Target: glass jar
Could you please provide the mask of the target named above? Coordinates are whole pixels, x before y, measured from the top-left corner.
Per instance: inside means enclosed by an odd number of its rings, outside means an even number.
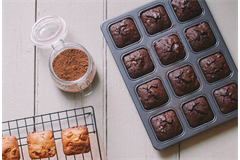
[[[77,43],[64,42],[63,39],[66,37],[67,33],[66,24],[64,20],[60,17],[56,16],[48,16],[40,19],[35,23],[32,29],[31,38],[31,39],[35,45],[41,48],[53,48],[53,50],[50,56],[49,61],[49,67],[52,79],[58,88],[64,91],[71,92],[81,92],[82,94],[86,96],[92,93],[92,89],[91,84],[95,76],[96,72],[96,68],[94,64],[94,62],[91,56],[87,50],[81,45]],[[76,80],[72,81],[65,81],[59,78],[55,73],[53,69],[53,62],[56,56],[68,49],[76,49],[81,50],[87,55],[88,61],[88,68],[86,72],[83,76]]]

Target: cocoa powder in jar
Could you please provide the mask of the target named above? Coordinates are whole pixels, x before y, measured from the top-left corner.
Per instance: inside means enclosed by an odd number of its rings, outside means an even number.
[[[89,64],[88,58],[86,54],[82,50],[76,49],[68,49],[66,50],[65,50],[56,56],[54,60],[53,59],[53,64],[52,64],[54,72],[59,78],[65,81],[74,81],[82,77],[86,72],[88,70]]]

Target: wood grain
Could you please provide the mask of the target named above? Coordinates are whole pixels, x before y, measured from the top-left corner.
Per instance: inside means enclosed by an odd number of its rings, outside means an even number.
[[[2,83],[3,91],[3,120],[9,120],[15,118],[19,118],[27,116],[32,116],[34,112],[34,47],[30,39],[30,34],[32,25],[35,19],[35,2],[31,0],[26,0],[12,1],[4,0],[3,3],[3,53],[2,58],[3,56],[3,85]]]
[[[86,1],[73,0],[71,1],[60,1],[52,0],[50,1],[38,1],[37,8],[37,17],[38,19],[44,16],[51,15],[57,15],[63,18],[66,22],[68,30],[68,34],[64,41],[67,42],[74,42],[78,43],[82,45],[87,49],[94,59],[97,70],[97,74],[95,78],[92,86],[94,91],[91,95],[87,97],[83,97],[80,93],[70,93],[64,92],[58,89],[54,84],[50,76],[49,68],[48,63],[49,59],[52,49],[37,49],[37,109],[37,114],[45,113],[55,111],[69,109],[76,107],[86,106],[90,105],[94,106],[97,118],[97,123],[100,133],[102,139],[105,140],[105,134],[103,129],[104,127],[104,97],[103,90],[104,86],[103,82],[104,76],[104,71],[103,60],[104,56],[103,49],[103,39],[102,34],[99,28],[100,25],[103,20],[103,1],[90,0]]]
[[[112,18],[151,1],[152,0],[37,0],[36,6],[34,0],[3,0],[3,120],[32,116],[34,113],[39,114],[68,109],[89,105],[93,105],[95,109],[100,136],[105,146],[109,160],[158,160],[162,159],[177,160],[237,160],[237,119],[232,120],[221,125],[161,151],[158,151],[153,148],[143,125],[122,78],[100,30],[100,25],[103,20]],[[29,37],[30,32],[35,20],[35,12],[38,19],[44,16],[51,15],[58,15],[65,19],[68,27],[68,34],[65,40],[67,42],[76,42],[82,44],[90,53],[94,58],[97,69],[97,74],[93,84],[94,93],[88,97],[84,98],[79,92],[75,94],[63,92],[56,87],[51,79],[48,64],[49,57],[51,53],[51,49],[35,49]],[[237,66],[238,65],[237,34],[237,0],[206,0],[219,28]],[[34,75],[36,78],[36,83],[34,87]],[[33,58],[36,53],[36,59]]]

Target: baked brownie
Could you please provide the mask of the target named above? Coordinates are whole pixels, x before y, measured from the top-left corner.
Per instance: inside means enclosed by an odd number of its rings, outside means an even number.
[[[220,109],[223,114],[226,114],[238,109],[238,88],[236,84],[235,83],[231,83],[233,84],[228,85],[216,90],[214,93],[214,96]]]
[[[124,59],[124,63],[131,78],[137,78],[146,74],[154,70],[154,66],[152,61],[149,55],[147,50],[145,49],[140,49],[138,50],[133,52],[125,56],[124,55],[123,61]]]
[[[145,109],[149,110],[159,106],[167,102],[169,98],[164,87],[159,79],[155,79],[138,87],[137,91],[141,101]]]
[[[122,48],[128,45],[138,41],[140,40],[140,35],[137,28],[132,19],[128,18],[127,18],[110,26],[110,32],[117,47]]]
[[[187,119],[190,126],[192,127],[196,127],[201,125],[212,120],[214,117],[213,113],[205,97],[199,97],[183,105],[183,111]]]
[[[202,11],[202,9],[197,0],[172,0],[171,2],[174,10],[180,22],[181,21],[186,21],[190,19],[194,18],[200,15],[201,15]]]
[[[74,126],[76,127],[69,128],[62,130],[62,131],[61,135],[62,139],[63,150],[64,154],[69,155],[71,155],[85,153],[89,152],[91,150],[90,145],[90,143],[88,129],[86,126]]]
[[[156,33],[160,32],[170,27],[171,26],[171,22],[166,12],[166,11],[163,6],[159,6],[155,7],[143,12],[141,15],[141,19],[148,33],[148,34],[152,35]]]
[[[173,35],[165,37],[158,41],[154,43],[154,47],[160,60],[162,64],[167,65],[175,62],[179,60],[184,58],[186,54],[183,46],[181,42],[177,36],[176,35]]]
[[[198,89],[200,85],[198,80],[194,72],[194,71],[191,66],[186,66],[171,72],[169,75],[169,79],[174,90],[176,94],[176,95],[181,96],[189,93],[194,91]]]
[[[151,119],[151,123],[157,136],[160,141],[164,141],[172,138],[182,133],[183,130],[178,118],[175,112],[171,110],[156,116]]]
[[[200,24],[192,27],[188,29],[187,30],[185,34],[186,34],[187,39],[189,42],[193,50],[193,51],[198,52],[208,48],[214,45],[215,45],[216,41],[215,37],[208,23],[206,22],[204,22]]]
[[[200,63],[201,68],[208,82],[214,82],[228,76],[231,72],[227,63],[222,53],[219,52],[215,54],[201,60]]]
[[[33,159],[47,158],[52,157],[56,154],[56,150],[54,138],[53,132],[49,130],[46,131],[34,132],[28,134],[27,139],[29,154],[30,158]]]
[[[20,158],[19,146],[18,145],[17,138],[14,136],[5,136],[7,137],[2,137],[2,159],[5,160],[19,160]]]

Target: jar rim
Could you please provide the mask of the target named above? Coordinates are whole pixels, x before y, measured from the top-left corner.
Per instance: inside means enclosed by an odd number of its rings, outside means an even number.
[[[58,43],[59,43],[59,41],[64,39],[65,38],[67,34],[67,30],[66,23],[64,19],[58,16],[48,16],[40,18],[33,26],[30,36],[30,37],[33,43],[37,46],[43,48],[49,48],[54,45]]]
[[[91,56],[87,50],[81,45],[77,43],[63,42],[63,46],[61,45],[59,45],[55,48],[53,50],[50,56],[49,61],[49,67],[51,75],[60,83],[64,84],[65,85],[73,85],[81,83],[79,82],[84,82],[84,81],[90,73],[92,69],[92,65],[93,61]],[[76,80],[72,81],[66,81],[59,78],[55,73],[53,68],[52,63],[55,57],[56,57],[55,54],[57,55],[67,49],[78,49],[83,51],[87,56],[89,65],[87,70],[85,74],[83,76]]]

